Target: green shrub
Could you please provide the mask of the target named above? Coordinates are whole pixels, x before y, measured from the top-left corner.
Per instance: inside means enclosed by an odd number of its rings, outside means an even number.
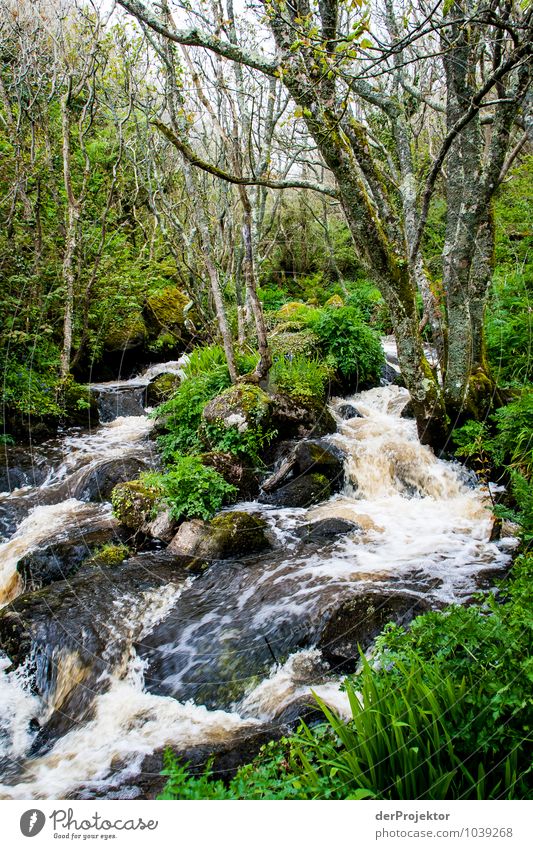
[[[224,352],[220,346],[213,345],[195,349],[189,356],[189,360],[184,368],[185,378],[171,398],[156,408],[151,415],[157,419],[159,428],[167,431],[157,439],[164,462],[170,462],[176,454],[188,454],[199,450],[202,446],[199,430],[202,411],[206,404],[230,386],[231,382]],[[245,354],[238,352],[236,356],[236,364],[240,375],[254,370],[257,360],[257,354]]]
[[[275,361],[270,373],[270,382],[273,389],[296,399],[306,400],[312,398],[323,399],[327,385],[332,376],[332,369],[323,361],[296,354],[292,357],[280,357]]]
[[[346,379],[357,384],[375,383],[379,381],[381,369],[385,361],[380,339],[376,332],[364,324],[358,311],[351,306],[329,310],[323,310],[311,326],[320,339],[324,352],[332,357],[340,374]]]
[[[387,309],[381,294],[374,284],[369,281],[359,281],[355,284],[346,283],[350,293],[346,299],[346,305],[355,308],[360,314],[366,323],[374,327],[382,334],[388,334],[392,333],[392,327]]]
[[[492,370],[499,382],[516,386],[533,380],[533,315],[531,309],[531,300],[533,296],[533,264],[529,263],[518,270],[506,271],[497,274],[490,297],[485,321],[487,352]]]
[[[236,492],[236,488],[224,480],[222,476],[211,467],[204,466],[197,456],[176,457],[166,473],[147,473],[141,477],[142,482],[157,492],[159,504],[169,508],[171,517],[176,520],[195,518],[210,519]]]

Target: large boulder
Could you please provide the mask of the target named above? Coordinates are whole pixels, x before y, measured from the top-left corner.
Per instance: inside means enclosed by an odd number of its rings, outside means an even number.
[[[190,311],[191,303],[190,298],[174,285],[154,293],[147,298],[145,312],[150,337],[154,339],[158,347],[173,348],[179,342],[186,341],[190,336],[190,330],[192,326],[193,315]]]
[[[0,612],[0,647],[10,658],[13,670],[31,657],[33,674],[32,688],[53,710],[40,730],[33,746],[33,753],[42,752],[73,727],[90,718],[95,696],[109,688],[111,670],[125,663],[131,650],[131,643],[142,635],[143,620],[132,615],[132,603],[152,591],[166,590],[171,583],[180,586],[197,567],[197,560],[162,551],[149,553],[129,560],[122,565],[106,568],[84,567],[74,576],[18,598]]]
[[[387,593],[372,592],[345,599],[337,606],[327,611],[317,643],[327,661],[338,670],[353,671],[359,659],[359,648],[366,649],[374,640],[388,623],[406,624],[416,616],[427,611],[430,605],[419,597],[405,593]]]
[[[320,437],[336,431],[337,427],[334,417],[325,404],[313,398],[308,401],[297,400],[282,394],[273,394],[271,398],[271,420],[273,427],[277,430],[279,438],[283,439],[308,437],[309,436]]]
[[[104,336],[103,345],[105,350],[111,352],[121,352],[137,348],[144,343],[147,335],[147,329],[141,313],[132,312],[127,315],[115,317],[110,324]]]
[[[54,582],[64,580],[71,577],[94,553],[98,549],[105,547],[109,548],[113,542],[120,543],[120,538],[114,523],[109,521],[100,526],[93,529],[84,529],[68,541],[59,541],[44,548],[30,552],[20,559],[17,565],[17,570],[21,576],[25,592],[38,590]]]
[[[265,532],[267,524],[261,516],[240,511],[231,511],[219,515],[209,522],[196,519],[182,524],[169,546],[169,551],[205,560],[226,559],[256,553],[269,547],[270,544]]]
[[[118,484],[111,493],[111,498],[114,514],[121,524],[134,531],[138,531],[155,516],[158,497],[156,491],[141,480],[137,479]]]
[[[263,492],[259,497],[259,502],[278,507],[297,507],[306,508],[312,505],[328,499],[332,493],[330,481],[322,474],[314,472],[296,478],[272,492]]]
[[[227,428],[234,427],[243,432],[249,428],[260,426],[264,428],[268,426],[270,419],[271,399],[264,391],[254,384],[242,383],[230,387],[218,396],[211,400],[204,408],[202,414],[202,420],[206,425],[219,424]]]
[[[91,470],[87,476],[81,478],[72,496],[84,501],[109,501],[115,488],[120,484],[131,481],[134,477],[149,469],[149,463],[144,459],[132,457],[125,457],[112,459]]]

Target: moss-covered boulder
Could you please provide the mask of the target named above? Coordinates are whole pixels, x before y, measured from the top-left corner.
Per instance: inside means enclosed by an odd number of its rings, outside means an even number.
[[[277,312],[277,317],[281,319],[290,319],[298,315],[298,314],[302,309],[305,305],[301,302],[297,301],[294,301],[283,304]]]
[[[344,454],[340,449],[324,440],[318,439],[306,439],[296,445],[294,452],[297,476],[311,472],[315,472],[323,475],[330,481],[333,492],[341,489],[344,483]]]
[[[221,424],[227,428],[234,426],[242,432],[251,427],[261,426],[266,427],[270,421],[271,399],[264,391],[254,384],[243,383],[232,386],[210,401],[204,408],[202,415],[202,419],[205,424]]]
[[[111,498],[114,514],[120,523],[131,530],[138,531],[152,518],[155,511],[158,495],[155,489],[149,486],[140,479],[118,484],[112,491]]]
[[[335,294],[326,301],[324,305],[327,308],[339,308],[344,306],[344,302],[342,298],[337,294]]]
[[[152,337],[158,340],[159,344],[167,348],[190,335],[187,329],[188,320],[192,320],[192,316],[188,312],[190,301],[189,297],[176,286],[169,286],[149,296],[146,301],[146,320]]]
[[[265,533],[268,524],[261,516],[240,511],[232,511],[220,514],[208,523],[199,519],[183,523],[169,546],[169,550],[177,554],[196,557],[203,560],[226,559],[245,556],[268,548],[270,544]]]
[[[281,393],[277,393],[270,396],[271,404],[271,424],[277,431],[279,439],[302,438],[309,436],[319,437],[335,432],[337,428],[336,421],[326,405],[321,400],[314,398],[296,400]]]
[[[106,351],[113,352],[124,351],[140,347],[145,342],[147,335],[147,329],[142,314],[138,312],[132,312],[125,316],[117,316],[109,326],[103,340],[103,346]]]
[[[170,398],[179,386],[181,381],[180,376],[174,373],[162,373],[155,377],[149,384],[146,391],[146,402],[148,407],[157,406]]]
[[[299,477],[280,487],[273,492],[260,494],[259,502],[278,507],[299,507],[306,508],[312,505],[328,499],[332,492],[330,481],[321,473],[311,473]]]

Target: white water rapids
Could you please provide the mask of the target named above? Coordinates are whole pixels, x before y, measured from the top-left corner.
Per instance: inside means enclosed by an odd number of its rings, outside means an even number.
[[[404,590],[435,605],[466,601],[478,587],[480,576],[506,568],[513,540],[490,541],[492,519],[485,492],[460,465],[439,460],[417,440],[415,422],[400,416],[409,395],[393,384],[332,402],[333,412],[346,401],[355,406],[361,416],[340,422],[338,432],[328,439],[345,452],[346,483],[343,492],[310,509],[278,509],[248,502],[236,508],[263,512],[279,545],[278,554],[256,561],[234,599],[223,594],[186,633],[186,668],[197,667],[206,649],[200,631],[217,643],[254,630],[261,634],[266,622],[286,621],[300,628],[303,612],[312,617],[319,606],[342,594],[367,588]],[[283,708],[314,690],[341,714],[348,714],[347,699],[338,687],[339,679],[328,673],[319,650],[311,646],[293,650],[258,680],[254,678],[230,707],[209,709],[202,704],[148,691],[145,682],[146,663],[134,648],[193,590],[199,579],[187,579],[144,594],[128,607],[125,630],[132,633],[121,661],[107,668],[107,689],[97,692],[91,715],[73,726],[40,755],[30,751],[40,723],[50,715],[51,704],[33,692],[31,663],[10,672],[8,658],[4,659],[0,679],[0,796],[4,798],[58,798],[85,792],[114,796],[127,784],[131,795],[144,758],[170,744],[177,750],[226,743],[274,721]],[[21,589],[16,564],[25,553],[66,536],[75,525],[80,533],[94,521],[112,521],[109,504],[89,504],[69,497],[54,504],[36,502],[12,536],[0,547],[0,598],[9,603]],[[84,466],[107,461],[111,455],[149,450],[150,423],[143,415],[116,419],[89,435],[69,435],[62,442],[62,454],[41,488],[41,493],[79,473]],[[323,518],[343,518],[355,522],[359,529],[324,547],[302,551],[294,531],[301,525]],[[3,496],[5,502],[28,494],[26,490]],[[246,653],[248,645],[236,643],[235,653]],[[3,760],[9,767],[1,778]]]

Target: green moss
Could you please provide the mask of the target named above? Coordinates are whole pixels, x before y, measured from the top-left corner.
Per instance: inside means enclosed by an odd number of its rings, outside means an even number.
[[[118,566],[129,556],[129,549],[124,544],[114,544],[110,543],[103,546],[98,550],[94,552],[92,557],[85,563],[88,565],[108,567]]]
[[[153,515],[159,496],[158,489],[141,480],[135,480],[118,484],[112,491],[111,498],[114,514],[120,523],[134,530],[138,530]]]
[[[148,387],[147,392],[147,401],[149,406],[157,406],[170,398],[180,385],[181,380],[178,374],[164,373],[155,378]]]
[[[135,347],[143,343],[147,335],[147,329],[141,314],[133,312],[126,316],[122,316],[110,325],[104,338],[104,349],[111,351],[118,351]]]
[[[232,511],[215,517],[211,522],[211,527],[216,533],[217,541],[220,545],[224,556],[236,556],[260,550],[268,545],[264,532],[267,526],[266,522],[262,517],[252,515],[242,511]]]
[[[271,402],[269,397],[264,391],[254,384],[243,383],[230,387],[207,404],[202,414],[205,421],[223,423],[232,416],[242,416],[248,426],[255,426],[263,423],[269,418]]]
[[[158,326],[163,329],[176,330],[184,326],[185,316],[184,311],[190,299],[181,290],[176,287],[169,287],[149,296],[146,302],[147,310]]]
[[[325,307],[334,308],[344,307],[344,302],[342,298],[337,294],[335,294],[326,301],[324,305]]]

